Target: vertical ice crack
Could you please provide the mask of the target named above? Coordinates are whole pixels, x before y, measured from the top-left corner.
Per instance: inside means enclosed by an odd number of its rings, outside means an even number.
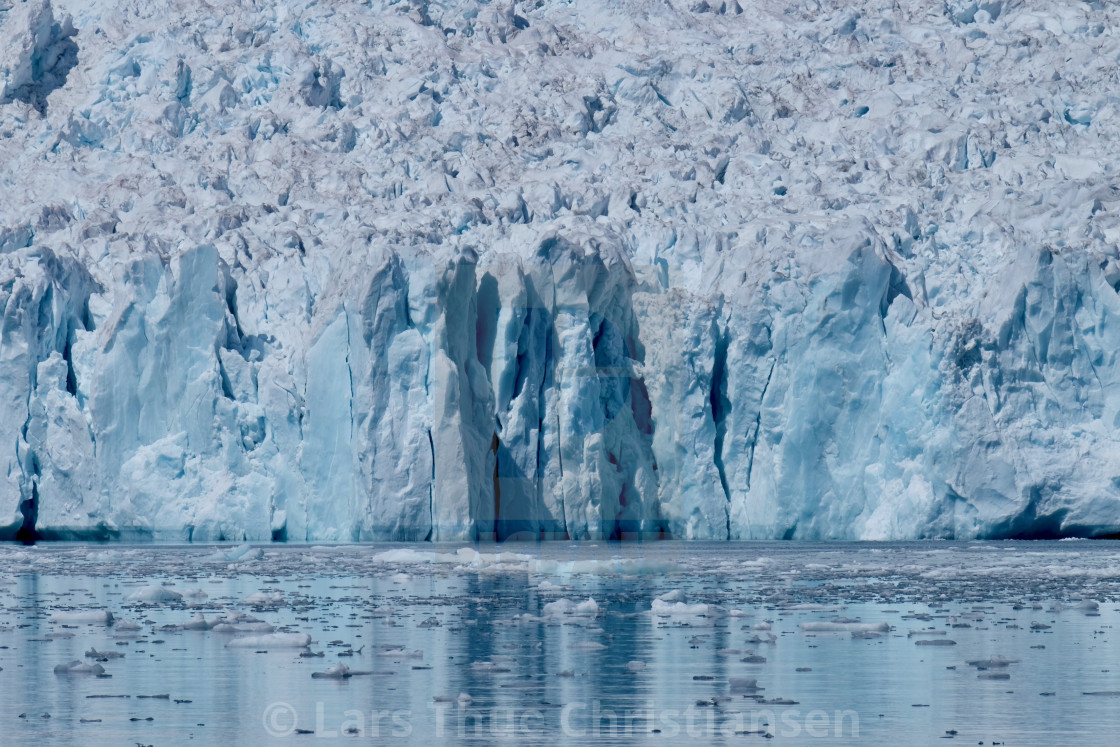
[[[746,481],[746,487],[748,492],[750,491],[753,468],[754,457],[758,439],[761,432],[761,415],[766,393],[772,378],[773,372],[777,362],[772,360],[770,369],[759,399],[759,405],[755,420],[754,435],[749,445],[749,451]]]
[[[429,522],[430,526],[428,535],[425,537],[425,541],[432,541],[434,538],[435,521],[434,510],[434,494],[435,466],[434,443],[430,427],[427,432],[431,461],[431,472],[429,486]]]
[[[726,395],[727,386],[726,373],[729,331],[719,329],[718,321],[713,320],[712,329],[715,345],[711,383],[710,400],[711,413],[715,429],[713,462],[718,474],[725,499],[725,508],[726,538],[730,539],[730,492],[723,457],[723,451],[727,426],[727,418],[731,408],[731,404]]]

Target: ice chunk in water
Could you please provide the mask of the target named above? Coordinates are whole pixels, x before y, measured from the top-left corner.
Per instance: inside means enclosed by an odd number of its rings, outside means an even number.
[[[277,591],[271,594],[264,592],[256,592],[251,594],[243,600],[243,603],[252,606],[277,606],[282,605],[284,601],[281,593]]]
[[[1009,659],[1000,655],[996,655],[987,659],[979,660],[971,660],[967,662],[968,665],[976,667],[979,669],[986,669],[1005,668],[1014,663],[1018,663],[1019,660]]]
[[[352,676],[350,668],[342,663],[338,663],[325,671],[312,673],[313,678],[345,679]]]
[[[659,617],[682,616],[707,616],[713,614],[715,611],[713,607],[709,605],[700,603],[690,605],[683,602],[677,602],[671,603],[658,598],[653,600],[651,607],[651,611],[653,615]]]
[[[181,602],[183,599],[183,595],[177,592],[158,585],[148,585],[136,590],[125,597],[125,600],[131,602],[155,604]]]
[[[257,634],[266,634],[271,633],[276,629],[271,624],[261,621],[254,622],[232,623],[219,622],[212,625],[211,630],[216,633]]]
[[[181,628],[184,630],[210,630],[214,623],[208,622],[202,612],[198,612],[189,622],[182,625]]]
[[[73,660],[65,664],[56,665],[53,670],[55,675],[85,674],[102,675],[106,672],[103,667],[97,663],[90,664],[82,662],[79,660]]]
[[[303,648],[309,646],[311,642],[311,635],[303,633],[271,633],[260,635],[248,635],[235,638],[226,643],[227,647],[242,648]]]
[[[889,624],[885,622],[879,623],[845,622],[803,622],[798,625],[803,632],[857,632],[884,633],[889,632],[890,628]]]

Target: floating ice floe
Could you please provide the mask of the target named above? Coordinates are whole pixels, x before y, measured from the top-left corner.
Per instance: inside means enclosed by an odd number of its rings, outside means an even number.
[[[196,613],[189,622],[178,624],[172,624],[161,626],[160,630],[172,632],[177,631],[212,631],[218,633],[247,634],[261,634],[270,633],[275,630],[275,626],[252,616],[241,613],[228,611],[208,621],[202,612]]]
[[[341,679],[350,678],[353,674],[348,666],[342,663],[338,663],[325,671],[312,673],[312,678]]]
[[[311,635],[304,633],[270,633],[261,635],[249,635],[236,637],[227,642],[226,646],[236,648],[305,648],[311,644]]]
[[[183,595],[175,591],[159,585],[149,585],[140,588],[129,594],[125,597],[125,601],[137,603],[144,603],[153,604],[182,602]]]
[[[116,619],[113,624],[113,637],[120,638],[135,637],[139,635],[143,628],[139,623],[129,620]]]
[[[883,622],[879,623],[845,622],[804,622],[799,624],[799,628],[804,632],[830,632],[851,633],[855,632],[868,633],[887,633],[890,629],[889,623]]]
[[[255,622],[234,623],[220,622],[213,623],[210,629],[216,633],[249,634],[265,634],[272,633],[276,628],[269,623],[262,621]]]
[[[591,597],[581,602],[577,602],[570,599],[564,598],[545,604],[542,611],[543,616],[551,617],[571,615],[578,616],[594,616],[598,614],[600,609],[595,600]]]
[[[1011,659],[998,655],[986,659],[980,660],[973,660],[967,661],[968,665],[981,669],[990,669],[1005,668],[1012,664],[1020,662],[1016,659]]]
[[[203,631],[211,629],[215,623],[207,621],[203,613],[198,612],[190,621],[180,626],[179,627],[183,630]]]
[[[651,613],[657,617],[712,616],[715,612],[715,608],[711,605],[700,603],[690,605],[684,602],[668,602],[658,598],[651,603]]]
[[[113,625],[114,618],[111,612],[107,610],[85,610],[83,611],[61,611],[53,613],[49,618],[49,622],[64,624],[82,624]]]
[[[282,605],[284,601],[282,594],[278,591],[271,594],[264,592],[255,592],[246,597],[243,601],[244,604],[257,607],[274,607]]]
[[[101,676],[105,674],[105,669],[98,663],[89,664],[78,660],[73,660],[65,664],[56,665],[53,670],[54,674],[61,675],[89,674],[97,676]]]

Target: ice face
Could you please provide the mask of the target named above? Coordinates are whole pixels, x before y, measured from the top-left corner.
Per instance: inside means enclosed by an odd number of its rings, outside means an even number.
[[[186,0],[144,3],[128,17],[113,3],[32,0],[0,15],[0,537],[158,537],[182,540],[437,540],[531,538],[889,538],[1096,535],[1120,532],[1120,362],[1120,258],[1110,162],[1117,130],[1106,67],[1117,9],[1106,3],[1061,7],[1035,0],[977,6],[904,1],[887,8],[828,2],[810,14],[787,2],[754,9],[671,0],[652,15],[631,1],[546,3],[532,9],[473,2],[278,3],[200,10]]]

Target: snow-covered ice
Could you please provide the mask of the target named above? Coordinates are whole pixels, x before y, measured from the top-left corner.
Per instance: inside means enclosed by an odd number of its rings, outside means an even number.
[[[1116,191],[1118,5],[1107,2],[762,2],[587,0],[514,4],[461,0],[205,3],[194,0],[24,0],[5,4],[0,26],[0,533],[69,538],[160,537],[178,540],[444,540],[500,537],[865,538],[1060,536],[1120,533],[1120,193]]]

